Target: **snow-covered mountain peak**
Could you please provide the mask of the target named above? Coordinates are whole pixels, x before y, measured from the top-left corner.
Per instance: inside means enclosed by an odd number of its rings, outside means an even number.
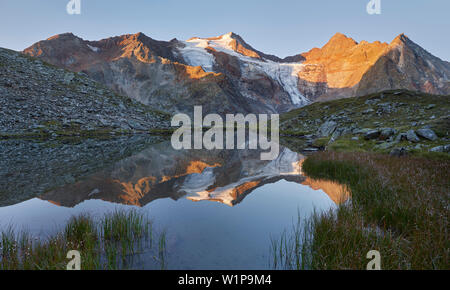
[[[356,41],[340,33],[334,35],[325,46],[282,59],[255,49],[237,34],[231,32],[219,36],[208,38],[195,37],[185,41],[161,41],[150,38],[141,33],[118,36],[96,41],[86,41],[70,33],[61,34],[39,42],[24,50],[25,54],[40,58],[56,66],[77,72],[83,72],[120,93],[161,110],[172,112],[191,112],[192,105],[202,105],[207,113],[282,113],[315,101],[364,95],[384,90],[401,88],[437,94],[449,94],[450,63],[440,60],[403,35],[398,36],[391,44],[378,42]]]
[[[236,62],[236,66],[232,71],[239,71],[240,79],[252,80],[264,78],[273,83],[283,91],[291,104],[295,107],[306,105],[310,101],[299,92],[298,73],[303,69],[303,65],[299,63],[284,63],[280,61],[272,56],[261,53],[250,46],[237,34],[231,32],[217,37],[205,38],[194,37],[184,42],[184,46],[179,48],[179,52],[187,64],[193,66],[201,66],[204,71],[211,72],[223,72],[224,62],[224,56],[217,53],[225,53],[229,59],[225,60],[228,64],[231,61]],[[239,88],[243,95],[251,99],[257,99],[259,95],[250,93],[247,86],[243,86]],[[226,68],[229,68],[227,64]]]
[[[211,48],[229,53],[236,52],[240,53],[242,55],[246,55],[243,53],[238,51],[238,46],[243,44],[238,40],[239,36],[238,36],[232,32],[230,32],[217,37],[203,38],[195,37],[188,39],[186,42],[190,44],[195,44],[196,47],[207,48]],[[254,52],[253,55],[257,55]]]

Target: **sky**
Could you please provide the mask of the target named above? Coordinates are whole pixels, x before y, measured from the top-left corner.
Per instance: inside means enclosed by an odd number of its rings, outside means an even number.
[[[118,35],[141,32],[152,38],[160,40],[170,40],[174,38],[185,40],[193,36],[204,37],[218,36],[232,31],[243,37],[246,42],[262,52],[283,57],[307,51],[314,47],[321,47],[337,32],[343,33],[359,42],[363,40],[390,42],[400,33],[404,33],[412,40],[439,58],[450,62],[450,0],[381,0],[381,14],[369,15],[365,9],[370,0],[193,0],[81,0],[81,15],[69,15],[66,11],[66,6],[69,0],[0,0],[0,47],[18,50],[22,50],[38,41],[60,33],[71,32],[86,40],[96,40]]]

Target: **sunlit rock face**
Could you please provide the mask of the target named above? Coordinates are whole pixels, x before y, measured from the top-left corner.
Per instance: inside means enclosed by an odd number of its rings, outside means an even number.
[[[364,41],[359,43],[340,33],[338,33],[332,37],[328,43],[321,48],[316,48],[300,55],[305,59],[303,63],[305,67],[298,75],[304,85],[299,89],[302,93],[312,99],[322,100],[364,95],[390,89],[410,89],[435,94],[450,94],[449,88],[450,64],[435,57],[413,42],[409,38],[402,34],[395,38],[390,44],[377,41],[371,43]]]
[[[239,106],[236,102],[230,103],[230,97],[226,92],[228,85],[221,74],[207,73],[199,67],[187,66],[174,54],[178,41],[167,42],[154,40],[141,33],[132,35],[125,35],[92,42],[86,41],[71,34],[58,35],[36,44],[24,51],[27,54],[38,57],[54,65],[78,72],[84,72],[94,79],[105,84],[119,93],[130,97],[155,108],[170,112],[184,111],[196,104],[204,106],[205,112],[214,107],[225,112],[230,111],[244,112],[248,105],[244,102]]]
[[[388,45],[380,42],[369,43],[365,41],[358,43],[352,39],[342,34],[338,33],[332,37],[328,43],[321,48],[315,48],[303,54],[305,69],[299,72],[298,77],[305,83],[304,88],[304,93],[312,98],[317,98],[346,96],[350,96],[354,94],[354,88],[359,82],[364,74],[376,61],[381,56]]]
[[[78,72],[83,72],[120,93],[162,110],[173,112],[191,112],[194,105],[203,105],[204,112],[229,113],[251,113],[284,112],[307,104],[314,101],[356,96],[389,89],[407,89],[436,94],[449,94],[450,64],[432,55],[402,34],[389,43],[356,41],[340,33],[333,36],[328,43],[321,48],[314,48],[307,52],[282,59],[256,50],[235,33],[228,33],[217,37],[203,38],[195,37],[185,41],[157,41],[141,33],[118,36],[98,41],[86,41],[69,33],[55,36],[35,44],[24,50],[26,54],[40,58],[54,65]]]
[[[385,51],[372,67],[365,73],[358,85],[356,94],[361,95],[372,93],[378,88],[399,89],[405,89],[425,92],[433,94],[450,94],[450,90],[449,86],[450,82],[450,63],[439,59],[428,52],[412,41],[405,35],[401,34],[393,40]]]
[[[297,87],[297,79],[295,75],[295,65],[288,64],[281,67],[266,58],[278,59],[255,51],[237,35],[229,34],[210,40],[192,39],[188,41],[173,40],[169,42],[154,40],[141,33],[131,35],[125,35],[97,41],[86,41],[71,34],[58,35],[37,43],[23,51],[27,54],[40,58],[54,65],[78,72],[84,72],[94,79],[105,84],[116,91],[158,109],[170,112],[191,112],[194,105],[202,105],[205,113],[213,112],[222,114],[231,113],[248,113],[283,112],[305,104],[309,101],[301,95]]]

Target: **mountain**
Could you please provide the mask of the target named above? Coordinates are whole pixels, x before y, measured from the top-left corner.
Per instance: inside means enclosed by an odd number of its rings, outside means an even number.
[[[227,50],[231,50],[241,55],[253,58],[262,60],[263,59],[270,60],[276,62],[283,62],[283,60],[276,56],[272,55],[268,55],[255,49],[247,43],[245,42],[243,38],[232,32],[228,33],[218,37],[204,38],[194,37],[189,39],[187,42],[206,42],[209,47],[215,46]]]
[[[0,48],[0,138],[6,138],[22,136],[36,136],[40,137],[76,135],[84,134],[91,135],[99,133],[106,134],[136,131],[147,131],[154,128],[169,128],[169,115],[153,109],[127,97],[121,96],[85,75],[64,70],[45,63],[38,59],[31,58],[20,53]]]
[[[332,37],[328,43],[321,48],[315,48],[306,53],[300,54],[304,59],[303,64],[306,68],[299,73],[300,82],[303,82],[301,93],[313,99],[330,99],[355,96],[361,96],[389,89],[406,89],[435,94],[449,94],[450,63],[441,60],[420,47],[403,34],[399,35],[389,44],[377,41],[372,43],[365,41],[359,43],[340,33],[338,33]]]
[[[56,66],[65,68],[72,71],[85,73],[94,79],[105,84],[114,90],[153,107],[170,112],[191,112],[194,105],[202,105],[205,112],[232,113],[243,112],[269,112],[285,111],[296,106],[290,96],[273,77],[251,70],[251,75],[241,81],[241,63],[236,55],[218,50],[220,45],[230,45],[236,50],[253,56],[248,59],[255,59],[256,63],[263,62],[256,57],[257,52],[239,40],[229,44],[230,35],[226,35],[213,40],[204,40],[194,39],[184,42],[174,40],[167,42],[154,40],[141,33],[110,38],[99,41],[85,41],[69,33],[55,36],[36,44],[25,50],[25,54],[40,58]],[[219,44],[207,46],[208,42]]]
[[[432,94],[450,94],[450,83],[449,79],[450,73],[450,63],[439,59],[428,52],[416,44],[403,34],[401,34],[393,40],[385,51],[370,69],[363,76],[357,87],[356,95],[363,95],[376,92],[374,89],[378,88],[397,89],[405,89],[424,92]]]
[[[402,34],[389,44],[378,42],[369,43],[365,41],[359,42],[337,32],[324,47],[282,59],[259,51],[244,41],[242,37],[232,32],[217,37],[205,38],[194,37],[186,41],[174,39],[168,42],[155,40],[141,33],[125,35],[96,41],[86,41],[69,33],[58,35],[37,43],[24,50],[25,54],[40,58],[54,65],[76,72],[83,72],[114,90],[152,107],[170,112],[192,112],[193,105],[203,105],[204,112],[231,113],[249,113],[285,112],[308,104],[315,101],[363,95],[388,89],[410,89],[435,94],[449,94],[450,63],[433,56]]]

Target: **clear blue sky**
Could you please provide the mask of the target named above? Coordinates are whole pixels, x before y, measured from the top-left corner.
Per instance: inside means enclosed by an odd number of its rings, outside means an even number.
[[[341,32],[359,41],[364,40],[389,42],[397,35],[404,32],[414,41],[435,55],[450,62],[450,0],[381,0],[382,8],[382,15],[368,15],[365,7],[370,0],[180,0],[82,0],[82,15],[67,15],[65,6],[70,0],[0,0],[0,46],[16,50],[22,50],[35,42],[59,33],[71,32],[87,40],[96,40],[107,37],[129,33],[142,32],[155,39],[168,40],[176,38],[184,40],[194,36],[206,37],[219,35],[232,31],[240,35],[256,49],[283,57],[306,51],[314,47],[321,47],[335,32]]]

